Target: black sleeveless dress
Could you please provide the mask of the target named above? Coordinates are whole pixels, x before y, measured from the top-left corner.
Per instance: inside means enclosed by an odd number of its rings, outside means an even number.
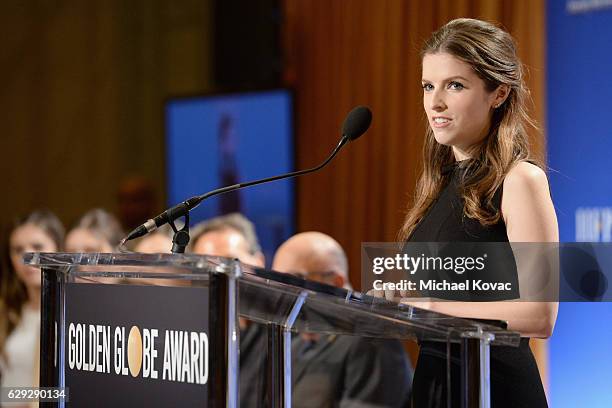
[[[483,226],[477,221],[463,216],[463,201],[459,193],[460,180],[463,170],[460,162],[446,167],[443,172],[447,180],[446,185],[423,219],[413,232],[409,242],[508,242],[508,238],[503,220],[492,226]],[[491,408],[514,408],[523,407],[536,408],[548,406],[538,369],[529,345],[529,338],[521,338],[520,347],[492,346],[490,354],[491,382]],[[413,408],[447,408],[446,344],[442,343],[423,341],[421,346],[413,382]],[[454,344],[451,347],[451,407],[460,407],[460,353],[458,345]],[[494,202],[497,208],[501,207],[502,188],[495,193]]]

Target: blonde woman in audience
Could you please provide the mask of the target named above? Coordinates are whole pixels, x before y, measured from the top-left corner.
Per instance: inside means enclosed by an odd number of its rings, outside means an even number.
[[[67,252],[84,252],[86,253],[99,252],[107,253],[116,251],[117,246],[124,235],[121,226],[115,216],[102,209],[93,209],[84,214],[73,228],[69,232],[66,237],[65,247]]]

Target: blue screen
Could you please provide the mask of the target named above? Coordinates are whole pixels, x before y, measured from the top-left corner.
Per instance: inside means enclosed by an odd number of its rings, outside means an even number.
[[[597,7],[597,2],[583,2],[567,0],[547,0],[547,138],[551,188],[558,216],[561,241],[574,241],[599,242],[610,241],[610,227],[606,217],[612,206],[612,180],[610,169],[610,152],[612,148],[612,134],[607,120],[612,89],[612,55],[609,50],[612,39],[612,9]],[[561,303],[554,333],[550,340],[550,401],[552,407],[612,407],[611,379],[612,362],[612,303],[568,303]],[[592,10],[572,12],[571,7],[578,5],[593,6]]]
[[[292,97],[288,90],[272,90],[268,91],[237,94],[215,95],[171,100],[166,105],[167,179],[169,206],[216,188],[293,171]],[[259,239],[269,264],[274,250],[294,232],[294,208],[293,181],[288,179],[251,187],[213,197],[205,201],[191,213],[191,224],[219,215],[239,211],[255,223]]]

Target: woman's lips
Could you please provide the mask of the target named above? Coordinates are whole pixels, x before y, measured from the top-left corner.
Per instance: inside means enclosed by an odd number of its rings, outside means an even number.
[[[443,121],[436,121],[435,118],[432,121],[432,126],[435,128],[443,128],[447,127],[451,124],[452,120],[453,119],[446,118],[442,118],[445,120]]]

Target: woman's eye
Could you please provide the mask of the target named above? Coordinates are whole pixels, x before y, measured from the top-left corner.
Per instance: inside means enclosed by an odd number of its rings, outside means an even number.
[[[433,90],[433,85],[426,83],[428,84],[423,84],[422,87],[424,91],[429,91]]]
[[[18,255],[22,253],[23,253],[23,248],[19,246],[11,246],[9,252],[13,255]]]
[[[453,81],[449,83],[448,87],[452,90],[461,90],[465,87],[460,83],[455,81]]]
[[[32,250],[33,248],[34,252],[39,252],[43,251],[44,247],[44,245],[39,243],[35,243],[32,246]]]

